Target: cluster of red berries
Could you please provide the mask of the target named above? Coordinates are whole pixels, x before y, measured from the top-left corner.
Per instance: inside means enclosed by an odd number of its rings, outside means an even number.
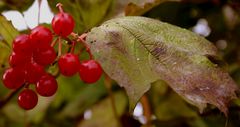
[[[74,21],[71,15],[64,13],[60,3],[58,6],[60,11],[57,15],[55,15],[52,21],[52,28],[54,32],[53,34],[50,29],[42,26],[38,26],[31,30],[30,35],[24,34],[20,35],[14,39],[12,53],[9,58],[9,63],[11,67],[4,72],[3,79],[4,86],[10,89],[18,89],[24,87],[24,88],[20,93],[18,97],[18,102],[19,106],[26,110],[29,110],[33,108],[37,105],[38,99],[36,92],[40,95],[46,97],[52,96],[56,93],[58,86],[57,82],[54,76],[46,71],[47,67],[57,63],[54,61],[58,61],[58,65],[60,73],[65,76],[73,76],[78,72],[81,79],[86,83],[94,83],[100,78],[102,74],[102,70],[100,64],[96,61],[91,58],[90,60],[80,61],[78,55],[74,54],[72,49],[69,53],[58,56],[54,48],[55,43],[52,42],[54,33],[57,35],[59,44],[57,45],[61,45],[61,38],[65,38],[70,35],[73,31],[74,27]],[[30,83],[35,85],[35,90],[33,90],[29,87]],[[75,40],[80,42],[85,41],[82,39]],[[85,43],[84,44],[85,48],[89,50]],[[73,43],[72,47],[74,48],[75,44]],[[89,56],[92,56],[90,52]],[[76,37],[76,34],[73,35]]]

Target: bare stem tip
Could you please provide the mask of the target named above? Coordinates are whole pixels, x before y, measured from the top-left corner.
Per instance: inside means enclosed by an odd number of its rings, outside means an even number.
[[[63,7],[62,9],[63,5],[62,3],[59,3],[55,6],[60,10],[58,11],[63,12]]]

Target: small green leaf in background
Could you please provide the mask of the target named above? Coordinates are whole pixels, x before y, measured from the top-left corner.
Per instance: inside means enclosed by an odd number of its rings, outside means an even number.
[[[159,79],[165,81],[177,93],[190,103],[198,107],[202,111],[208,104],[213,104],[226,114],[228,113],[227,104],[228,102],[236,97],[235,92],[238,89],[235,83],[227,72],[223,71],[219,66],[211,62],[207,57],[217,57],[217,50],[215,46],[205,39],[187,30],[172,25],[148,18],[140,17],[125,17],[111,20],[98,27],[92,29],[87,36],[87,41],[97,60],[99,60],[103,68],[109,76],[118,82],[120,86],[125,88],[130,99],[130,107],[133,108],[138,100],[145,92],[149,90],[151,83]]]
[[[119,127],[118,125],[118,121],[115,119],[111,103],[110,97],[108,97],[97,104],[95,105],[91,108],[90,109],[92,113],[92,115],[90,119],[89,120],[85,120],[79,123],[78,127]],[[127,106],[127,99],[124,93],[122,92],[116,92],[113,96],[115,100],[115,103],[118,116],[124,115],[123,114]]]
[[[6,18],[0,15],[0,77],[2,77],[4,70],[9,67],[8,61],[11,50],[13,38],[14,39],[19,33],[13,26],[10,21],[7,21]],[[0,80],[0,95],[3,96],[8,92],[7,90],[2,83],[2,80]]]
[[[60,112],[59,113],[59,117],[62,118],[69,117],[73,118],[81,114],[90,107],[94,104],[99,101],[100,98],[107,95],[107,91],[104,84],[103,79],[104,78],[101,79],[97,82],[93,84],[89,85],[83,84],[85,83],[78,81],[80,80],[79,76],[75,76],[74,78],[71,78],[71,82],[72,83],[69,83],[69,79],[63,78],[64,77],[59,78],[60,87],[59,96],[65,97],[69,95],[68,99],[66,99],[72,102],[67,105],[66,105],[64,109]],[[76,81],[74,82],[72,82],[72,81]],[[60,99],[63,100],[65,99]]]
[[[19,33],[13,26],[10,21],[7,21],[6,18],[1,15],[0,16],[0,37],[2,37],[5,42],[6,40],[6,42],[10,48],[12,46],[12,42],[14,39]]]
[[[10,53],[10,50],[8,46],[4,43],[0,41],[0,75],[2,78],[3,73],[9,66],[8,61]],[[5,95],[8,91],[8,90],[3,84],[1,79],[0,82],[0,94],[1,96],[5,96]]]

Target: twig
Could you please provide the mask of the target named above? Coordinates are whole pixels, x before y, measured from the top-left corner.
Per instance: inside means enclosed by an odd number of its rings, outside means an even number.
[[[121,127],[121,122],[118,115],[117,111],[114,97],[111,89],[112,85],[112,81],[109,76],[108,77],[105,73],[105,76],[104,83],[107,89],[111,102],[113,113],[115,118],[118,123],[118,127]]]
[[[226,118],[225,125],[225,127],[228,127],[229,118]]]
[[[145,111],[143,113],[146,119],[147,123],[146,122],[146,127],[151,127],[152,126],[151,119],[151,115],[152,115],[149,102],[147,96],[145,95],[143,95],[140,101],[143,107],[143,111]]]
[[[23,85],[17,89],[12,91],[2,100],[0,100],[0,109],[4,107],[17,93],[25,86],[25,84]]]
[[[78,34],[72,32],[71,35],[74,39],[76,41],[80,43],[85,47],[86,51],[89,55],[90,60],[91,59],[95,59],[94,58],[90,50],[90,49],[85,40],[86,40],[87,34],[88,33],[84,33],[79,36],[78,35]]]

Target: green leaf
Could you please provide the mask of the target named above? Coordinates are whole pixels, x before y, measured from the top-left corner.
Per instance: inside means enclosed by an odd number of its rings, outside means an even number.
[[[160,4],[164,2],[171,1],[181,1],[179,0],[130,0],[131,2],[126,6],[125,11],[125,15],[128,16],[132,16],[136,15],[134,16],[142,15],[153,8]]]
[[[82,121],[79,125],[78,127],[114,127],[118,127],[118,121],[115,119],[114,114],[111,103],[111,100],[109,96],[108,98],[107,98],[103,100],[99,103],[93,106],[90,110],[92,113],[92,115],[90,119]],[[127,100],[125,94],[122,92],[117,92],[113,94],[114,100],[115,98],[115,103],[118,116],[124,115],[123,114],[127,106]]]
[[[91,30],[87,37],[87,41],[96,58],[101,64],[107,74],[125,88],[130,99],[130,107],[133,108],[139,99],[150,87],[151,83],[159,79],[165,81],[177,93],[190,103],[198,107],[202,111],[207,105],[207,103],[217,106],[222,112],[227,113],[227,103],[231,100],[236,97],[235,92],[238,89],[235,83],[227,72],[223,71],[219,66],[211,62],[208,58],[209,57],[213,58],[217,56],[217,50],[214,45],[205,39],[189,31],[160,21],[142,17],[125,17],[111,20],[98,27]]]
[[[72,96],[68,98],[71,99],[71,103],[67,104],[59,114],[60,114],[59,117],[62,118],[70,117],[73,118],[81,114],[87,109],[94,104],[101,98],[107,94],[107,91],[104,85],[103,77],[102,79],[101,79],[97,82],[93,84],[89,85],[87,85],[82,82],[80,84],[80,80],[78,75],[77,77],[71,79],[76,79],[78,80],[74,80],[78,82],[78,84],[74,83],[71,81],[73,83],[69,83],[69,79],[65,79],[66,83],[62,82],[65,80],[62,78],[59,79],[59,80],[62,86],[59,87],[61,87],[59,92],[60,92],[59,96],[65,96],[70,95]],[[78,86],[79,86],[79,88],[75,88]],[[68,91],[72,93],[67,93]],[[72,90],[67,90],[70,89]]]
[[[9,67],[9,63],[8,62],[9,56],[11,52],[12,42],[15,37],[19,34],[17,30],[12,26],[11,22],[7,21],[4,17],[0,15],[0,76],[2,77],[4,71]],[[2,80],[0,80],[0,95],[3,96],[7,93],[7,89],[4,86],[2,82]]]
[[[3,73],[6,69],[7,68],[9,67],[8,61],[11,50],[10,49],[6,44],[0,41],[0,53],[1,51],[0,56],[0,75],[2,78]],[[0,96],[5,96],[8,91],[8,90],[3,84],[1,79],[0,82]]]
[[[13,46],[12,45],[12,42],[14,39],[19,33],[13,26],[10,21],[7,21],[6,18],[0,15],[0,29],[1,27],[0,32],[0,37],[4,38],[2,39],[5,40],[9,47]]]
[[[0,52],[1,50],[0,57],[0,66],[1,64],[0,72],[5,69],[6,69],[7,66],[8,68],[8,60],[11,50],[6,44],[0,41]]]

